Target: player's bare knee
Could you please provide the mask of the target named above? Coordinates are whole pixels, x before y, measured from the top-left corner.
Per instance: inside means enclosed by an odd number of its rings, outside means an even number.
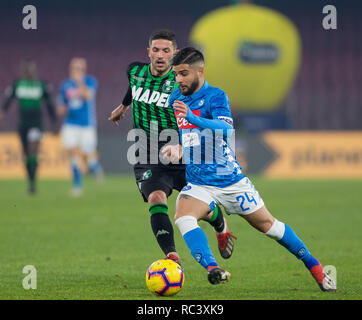
[[[68,155],[68,157],[76,157],[78,154],[77,148],[69,148],[71,149],[67,149],[66,151]]]
[[[157,203],[167,203],[167,197],[164,191],[158,190],[156,190],[151,193],[148,198],[148,203],[151,205]]]

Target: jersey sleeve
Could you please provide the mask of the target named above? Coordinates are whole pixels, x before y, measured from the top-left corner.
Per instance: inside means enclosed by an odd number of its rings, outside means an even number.
[[[91,77],[90,86],[91,89],[95,91],[98,89],[98,81],[95,77]]]
[[[233,121],[231,112],[230,103],[228,97],[225,92],[224,92],[220,90],[220,91],[210,98],[210,106],[211,110],[212,118],[224,121],[228,124],[232,126],[233,126]]]
[[[57,104],[60,105],[67,105],[68,101],[68,100],[66,96],[66,89],[65,82],[63,82],[60,87],[57,99]]]
[[[128,89],[122,101],[122,104],[125,106],[129,106],[132,102],[132,93],[131,88],[132,87],[128,86]]]
[[[132,102],[132,93],[131,86],[129,85],[127,90],[126,93],[123,98],[122,103],[125,106],[129,106]],[[126,72],[129,83],[130,81],[130,74],[132,70],[135,66],[139,66],[141,67],[146,64],[145,63],[137,62],[131,62],[127,67]]]
[[[133,62],[131,63],[127,66],[126,73],[129,81],[130,79],[130,74],[132,70],[135,66],[137,66],[141,67],[145,65],[147,63],[137,62]]]
[[[98,82],[96,78],[92,76],[90,76],[87,78],[86,85],[90,91],[91,89],[92,94],[91,98],[94,98],[96,94],[96,92],[98,88]]]

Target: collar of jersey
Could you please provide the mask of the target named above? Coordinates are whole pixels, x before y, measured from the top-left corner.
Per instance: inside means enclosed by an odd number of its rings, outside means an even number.
[[[153,78],[156,79],[162,79],[169,76],[170,74],[171,71],[172,73],[172,67],[169,72],[162,76],[154,76],[151,71],[150,69],[150,65],[149,63],[147,70],[148,74]]]

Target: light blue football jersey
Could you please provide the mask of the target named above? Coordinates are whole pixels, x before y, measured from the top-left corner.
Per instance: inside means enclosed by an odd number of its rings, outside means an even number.
[[[96,101],[97,81],[94,77],[86,75],[84,79],[84,82],[89,89],[92,90],[92,97],[88,100],[83,99],[80,94],[79,89],[75,81],[70,78],[63,81],[60,88],[58,99],[58,104],[63,104],[67,106],[68,112],[65,121],[66,124],[69,124],[81,126],[96,126],[96,113],[95,109]]]
[[[178,112],[176,112],[177,121],[180,133],[186,169],[186,181],[198,185],[207,185],[219,187],[227,187],[241,180],[244,176],[242,169],[236,158],[226,134],[220,129],[213,132],[209,129],[201,129],[190,123],[185,119],[177,117]],[[189,96],[182,95],[178,87],[169,97],[169,105],[172,106],[175,100],[183,101],[191,110],[194,115],[208,119],[217,119],[225,121],[232,126],[233,122],[231,112],[229,100],[226,94],[220,89],[211,86],[205,81],[201,89]]]

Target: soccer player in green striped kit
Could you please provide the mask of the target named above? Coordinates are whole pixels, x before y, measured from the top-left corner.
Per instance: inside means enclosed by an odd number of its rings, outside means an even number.
[[[42,111],[42,105],[44,101],[53,126],[52,131],[55,131],[56,120],[56,115],[53,103],[51,99],[51,93],[50,86],[37,77],[36,65],[34,61],[29,60],[22,62],[22,76],[14,81],[12,86],[8,87],[5,92],[5,98],[0,113],[0,120],[5,117],[5,113],[9,108],[14,99],[18,100],[19,110],[19,114],[18,131],[22,144],[24,156],[24,160],[29,182],[28,191],[31,195],[36,192],[36,173],[38,165],[38,161],[37,157],[43,128]]]
[[[151,142],[151,137],[155,129],[158,134],[165,130],[173,130],[178,137],[178,124],[172,108],[168,104],[168,97],[177,86],[171,66],[171,59],[177,51],[176,35],[171,30],[158,30],[150,36],[147,51],[150,63],[133,62],[127,67],[127,74],[129,82],[129,87],[122,103],[111,114],[109,119],[118,127],[118,121],[122,119],[128,109],[132,105],[133,128],[142,130],[146,134],[147,140],[138,144],[140,154],[143,150],[147,156],[146,162],[133,164],[136,182],[145,202],[149,204],[150,221],[152,229],[159,246],[168,258],[180,263],[180,258],[176,251],[174,239],[173,227],[168,215],[167,199],[174,189],[179,191],[186,185],[185,174],[185,165],[180,162],[167,164],[160,162],[158,158],[159,152],[168,142],[157,139],[156,145]],[[213,227],[216,233],[220,254],[225,259],[231,256],[233,249],[233,236],[229,231],[220,207],[216,207],[214,211],[211,211],[206,219]],[[157,162],[153,161],[152,154],[157,156]]]

